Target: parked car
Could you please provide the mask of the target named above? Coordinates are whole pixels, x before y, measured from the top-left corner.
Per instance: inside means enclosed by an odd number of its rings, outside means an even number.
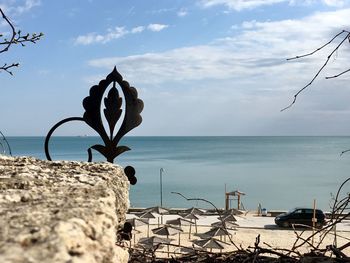
[[[276,215],[275,222],[278,226],[287,227],[291,226],[292,224],[301,225],[305,225],[312,226],[313,224],[313,214],[314,210],[311,208],[295,208],[286,213],[281,214],[277,216]],[[316,209],[315,214],[316,221],[315,224],[316,227],[322,227],[325,223],[325,215],[322,210]]]

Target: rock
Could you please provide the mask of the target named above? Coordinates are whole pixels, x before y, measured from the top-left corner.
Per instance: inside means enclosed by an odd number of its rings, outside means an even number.
[[[108,163],[70,162],[66,161],[56,162],[44,161],[29,157],[6,157],[0,155],[0,263],[50,262],[92,263],[127,262],[129,257],[128,252],[116,245],[116,229],[124,224],[126,213],[129,207],[129,183],[121,167]]]

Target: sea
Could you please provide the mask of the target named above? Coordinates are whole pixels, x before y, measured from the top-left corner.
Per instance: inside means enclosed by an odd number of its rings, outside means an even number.
[[[132,149],[116,158],[115,163],[124,167],[130,165],[136,169],[137,184],[130,187],[130,207],[148,207],[160,205],[173,208],[184,208],[193,206],[205,208],[210,208],[214,205],[219,208],[223,208],[225,204],[225,193],[237,190],[246,194],[241,197],[243,207],[248,210],[254,210],[260,206],[268,210],[288,210],[294,207],[312,207],[315,199],[317,208],[329,211],[339,187],[350,175],[350,152],[341,155],[342,151],[350,150],[350,137],[307,137],[299,136],[267,137],[261,136],[237,137],[124,137],[119,145],[126,145]],[[87,161],[87,148],[95,144],[102,143],[98,137],[82,136],[74,137],[52,137],[49,146],[52,160],[66,160]],[[13,156],[31,156],[45,160],[44,143],[45,137],[7,137]],[[93,161],[100,162],[105,160],[98,152],[93,152]],[[345,185],[340,193],[344,196],[350,191],[349,186]],[[236,208],[237,200],[230,200],[230,206]]]

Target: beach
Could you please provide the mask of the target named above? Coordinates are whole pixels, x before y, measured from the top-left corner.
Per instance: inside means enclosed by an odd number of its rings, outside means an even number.
[[[235,216],[238,226],[231,228],[227,228],[230,235],[228,235],[214,237],[227,243],[222,250],[218,249],[212,249],[211,252],[225,252],[234,251],[239,248],[246,249],[253,247],[258,236],[260,240],[259,246],[265,248],[269,248],[285,250],[291,250],[295,245],[297,246],[303,243],[302,239],[306,239],[312,235],[312,230],[304,228],[292,229],[294,228],[281,228],[274,224],[274,217],[269,217],[257,216],[254,210],[240,215]],[[172,240],[169,247],[165,245],[162,249],[157,249],[156,255],[159,257],[179,256],[184,255],[183,247],[193,248],[193,241],[201,239],[200,234],[208,231],[212,228],[211,224],[219,221],[218,215],[201,216],[197,221],[197,235],[194,226],[191,227],[191,235],[189,235],[190,226],[182,226],[183,231],[180,235],[176,234],[169,236]],[[169,220],[179,218],[179,215],[163,215],[163,224],[157,224],[161,222],[161,216],[150,220],[149,230],[148,225],[138,226],[133,231],[133,238],[127,245],[141,250],[145,247],[137,243],[148,236],[147,232],[149,232],[149,237],[156,236],[164,238],[164,236],[152,234],[152,230],[163,226]],[[337,226],[337,244],[339,248],[350,240],[350,220],[345,220]],[[328,245],[333,244],[335,238],[332,231],[323,240],[319,248],[324,248]],[[305,244],[295,250],[301,253],[309,252],[311,248],[309,244]],[[317,246],[320,240],[320,235],[315,235],[313,242],[314,246]],[[126,219],[137,218],[136,214],[128,214]],[[350,252],[350,248],[343,250],[346,254]],[[297,235],[300,235],[301,239],[297,242]],[[198,246],[194,245],[195,249],[202,249]],[[312,239],[309,240],[311,245]]]

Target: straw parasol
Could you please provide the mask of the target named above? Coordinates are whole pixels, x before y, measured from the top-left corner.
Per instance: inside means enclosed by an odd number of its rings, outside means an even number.
[[[164,225],[164,226],[153,229],[152,230],[153,233],[157,235],[167,236],[167,238],[171,235],[179,234],[179,246],[180,244],[180,233],[184,231],[180,228],[172,226],[166,225]],[[168,257],[169,255],[169,245],[167,245],[168,251]]]
[[[161,248],[165,245],[169,245],[172,240],[172,239],[157,237],[158,236],[153,236],[151,237],[145,238],[141,238],[138,243],[138,244],[147,249]]]
[[[243,213],[243,212],[237,209],[232,208],[232,209],[227,210],[223,211],[222,216],[233,215],[242,215]]]
[[[217,221],[219,222],[215,222],[210,225],[213,227],[219,227],[223,228],[236,230],[236,228],[234,227],[238,226],[238,224],[234,222],[228,221]]]
[[[226,245],[230,245],[228,243],[218,240],[212,237],[208,238],[200,240],[194,240],[193,243],[198,246],[202,248],[208,249],[209,247],[210,251],[211,253],[212,251],[212,249],[220,249],[220,253],[221,252],[223,248],[224,249]]]
[[[184,213],[187,214],[203,215],[204,215],[206,211],[198,208],[192,207],[190,208],[185,210]]]
[[[132,219],[127,219],[126,222],[130,223],[134,228],[135,231],[137,226],[147,225],[149,222],[148,223],[148,219],[145,218],[130,218]]]
[[[180,233],[184,231],[179,227],[176,227],[168,225],[164,225],[164,226],[153,229],[152,230],[153,233],[157,235],[161,235],[169,237],[169,235],[172,235],[179,234],[179,246],[180,244]]]
[[[145,211],[158,214],[161,215],[161,224],[163,224],[163,215],[165,214],[169,214],[169,210],[159,206],[154,206],[156,207],[150,207],[145,209]],[[159,216],[158,218],[158,227],[159,225]]]
[[[223,216],[220,218],[219,216],[218,219],[224,221],[236,222],[238,220],[234,217],[235,216],[231,214],[229,215]]]
[[[148,225],[148,221],[147,219],[137,218],[130,218],[132,219],[127,219],[126,222],[130,223],[133,228],[133,231],[131,231],[135,234],[133,236],[134,242],[134,246],[135,244],[135,239],[136,233],[142,233],[136,229],[137,226]],[[130,239],[130,243],[131,245],[131,241]]]
[[[167,219],[166,224],[171,225],[175,225],[182,226],[186,225],[195,224],[192,221],[184,219],[185,218],[178,217],[180,218],[168,220]]]
[[[159,206],[154,206],[156,207],[150,207],[145,209],[145,211],[150,212],[156,213],[161,215],[164,214],[168,214],[169,212],[169,210]]]
[[[190,213],[186,214],[181,214],[181,216],[185,219],[194,220],[195,226],[195,231],[197,234],[197,221],[199,218],[196,214]]]
[[[221,227],[215,227],[210,230],[202,234],[199,234],[200,237],[204,238],[208,238],[218,236],[220,236],[220,240],[222,239],[222,235],[223,236],[231,235],[227,230]]]
[[[143,219],[147,219],[148,223],[147,225],[148,227],[147,233],[147,237],[149,237],[149,219],[153,219],[157,217],[151,212],[147,212],[146,210],[146,212],[138,214],[137,215],[138,217]]]
[[[144,211],[144,212],[136,214],[136,216],[138,216],[140,218],[148,219],[152,219],[156,218],[155,214],[149,211]]]
[[[166,223],[166,224],[171,225],[176,225],[181,227],[182,226],[188,225],[190,226],[189,231],[189,240],[191,237],[191,228],[192,224],[193,224],[195,223],[189,220],[187,220],[183,218],[179,217],[179,218],[171,220],[167,220]]]

